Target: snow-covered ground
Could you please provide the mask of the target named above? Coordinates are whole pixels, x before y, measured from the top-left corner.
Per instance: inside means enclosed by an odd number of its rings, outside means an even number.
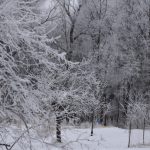
[[[64,150],[62,149],[69,150],[128,150],[149,150],[150,148],[150,130],[146,130],[145,135],[145,146],[142,145],[142,140],[143,136],[142,134],[142,130],[132,130],[131,144],[131,148],[127,148],[128,142],[128,130],[116,128],[114,127],[98,127],[94,129],[94,136],[90,137],[90,128],[82,129],[80,129],[72,127],[66,127],[63,129],[62,136],[62,143],[60,144],[55,141],[55,136],[52,136],[52,135],[47,138],[39,138],[39,136],[34,134],[34,136],[30,136],[30,138],[25,138],[22,136],[20,140],[18,140],[19,145],[17,144],[14,146],[12,150],[28,150],[29,145],[27,144],[22,144],[25,143],[31,143],[29,142],[30,140],[28,139],[31,139],[32,146],[32,150]],[[9,136],[8,141],[8,143],[12,144],[11,141],[13,142],[19,133],[19,130],[15,129],[17,130],[11,133],[11,139]],[[3,150],[5,148],[0,147],[0,150],[2,149]],[[6,135],[4,139],[7,139]]]
[[[63,140],[66,144],[68,139],[69,140],[68,145],[70,148],[68,146],[68,150],[72,148],[74,150],[82,150],[80,149],[87,150],[120,150],[129,149],[127,148],[128,142],[128,130],[116,128],[114,127],[110,127],[102,128],[103,127],[94,129],[94,135],[92,138],[90,135],[90,130],[88,129],[79,129],[65,130],[63,134],[64,134],[64,138]],[[142,149],[140,150],[147,149],[145,148],[150,149],[150,145],[148,148],[148,144],[150,143],[150,131],[146,131],[145,140],[145,144],[146,142],[147,146],[143,146],[142,143],[142,130],[134,130],[132,131],[131,144],[131,149],[133,150],[137,150],[137,147],[141,147]]]

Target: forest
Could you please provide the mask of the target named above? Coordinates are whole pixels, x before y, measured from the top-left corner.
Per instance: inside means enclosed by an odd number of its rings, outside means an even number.
[[[124,149],[131,146],[134,150],[142,145],[145,148],[144,144],[150,148],[150,136],[146,133],[150,132],[150,0],[0,0],[0,149],[5,150],[89,150],[98,150],[108,148],[107,137],[112,136],[110,140],[113,146],[114,144],[113,139],[119,142],[118,136],[122,137],[122,144],[125,140]],[[93,142],[94,140],[99,142],[91,147],[86,147],[88,142]],[[141,143],[139,142],[135,143],[135,138],[140,139]],[[106,147],[101,146],[104,141],[106,141]],[[115,150],[120,150],[120,147],[114,147]],[[81,138],[86,131],[87,135]],[[77,138],[70,141],[73,137]],[[78,135],[74,134],[79,131]]]

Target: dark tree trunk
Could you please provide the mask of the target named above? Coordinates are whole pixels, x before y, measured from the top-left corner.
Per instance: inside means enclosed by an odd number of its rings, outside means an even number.
[[[137,129],[139,129],[139,123],[137,119]]]
[[[143,146],[145,143],[145,128],[146,122],[144,117],[143,129]]]
[[[91,131],[91,136],[93,136],[93,132],[94,124],[94,110],[92,113],[92,118],[91,122],[92,120]]]
[[[107,106],[106,99],[106,94],[104,94],[104,106],[105,104],[104,109],[105,112],[106,110],[107,109],[106,106],[107,108],[106,104]],[[108,125],[107,124],[107,117],[106,113],[104,113],[104,126]]]
[[[74,34],[73,36],[74,32],[75,24],[73,21],[70,31],[70,43],[69,52],[67,54],[67,58],[70,62],[72,60],[73,54],[73,49],[72,51],[74,40]]]
[[[104,118],[104,126],[107,126],[107,115],[105,115]]]
[[[71,47],[74,42],[74,37],[73,33],[74,35],[75,22],[72,22],[72,25],[70,31],[70,49]]]
[[[117,113],[117,126],[119,126],[119,112],[120,106],[118,101]]]
[[[61,142],[61,125],[62,117],[61,116],[57,116],[56,119],[56,136],[57,142]]]
[[[130,120],[129,127],[129,136],[128,145],[128,149],[130,147],[131,137],[131,131],[132,125]]]
[[[113,124],[113,116],[110,116],[111,124]]]
[[[69,119],[70,118],[66,117],[66,123],[69,124]]]
[[[128,109],[129,96],[131,87],[130,83],[131,84],[132,83],[127,82],[127,86],[126,84],[127,88],[126,86],[127,89],[127,93],[124,93],[123,97],[124,101],[123,106],[124,104],[124,114],[123,112],[124,120],[124,124],[126,124],[127,115]]]
[[[103,107],[100,113],[100,122],[102,125],[103,122]]]

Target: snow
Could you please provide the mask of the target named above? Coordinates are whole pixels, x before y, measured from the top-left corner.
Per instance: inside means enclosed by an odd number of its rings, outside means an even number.
[[[112,150],[116,150],[127,149],[128,141],[128,131],[124,129],[114,128],[115,127],[111,127],[107,128],[96,128],[94,131],[94,135],[92,138],[90,135],[90,129],[78,129],[66,130],[64,135],[65,135],[64,141],[66,142],[68,138],[69,139],[71,143],[70,145],[68,141],[68,145],[72,147],[72,149],[77,150],[83,149],[96,150],[103,149],[103,150],[107,149]],[[142,130],[133,130],[133,135],[131,139],[132,150],[135,150],[138,149],[133,147],[139,146],[142,142]],[[148,134],[146,134],[147,137],[144,139],[147,139],[146,143],[148,143],[149,138],[148,137]],[[147,132],[149,132],[148,130]]]
[[[133,130],[132,131],[131,144],[131,148],[127,148],[128,142],[128,131],[129,130],[112,127],[98,127],[94,129],[94,136],[90,136],[90,128],[83,128],[85,129],[70,127],[66,126],[68,127],[63,127],[62,138],[62,143],[57,143],[55,139],[54,132],[55,134],[54,129],[51,133],[51,137],[49,134],[49,137],[45,138],[46,137],[40,138],[40,136],[33,131],[29,133],[33,135],[32,136],[30,135],[30,140],[28,138],[22,138],[13,148],[15,150],[24,150],[24,149],[28,150],[29,145],[27,144],[22,145],[21,142],[22,139],[24,143],[29,143],[31,139],[32,146],[32,150],[49,150],[47,149],[56,150],[64,150],[62,149],[69,150],[128,150],[140,150],[146,150],[150,149],[150,140],[149,142],[150,136],[150,130],[146,130],[145,139],[145,146],[142,145],[142,133],[143,131],[139,129]],[[11,139],[9,136],[8,140],[10,144],[15,138],[16,135],[16,138],[20,130],[16,129],[14,131],[14,127],[12,128],[7,129],[7,131],[11,131]],[[5,138],[6,140],[6,135]]]

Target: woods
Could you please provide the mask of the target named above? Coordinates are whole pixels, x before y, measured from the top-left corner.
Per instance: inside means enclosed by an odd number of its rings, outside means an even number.
[[[113,126],[125,129],[129,129],[129,140],[128,147],[130,147],[130,139],[131,129],[143,129],[143,144],[145,144],[145,130],[150,126],[150,29],[150,0],[65,0],[44,0],[1,0],[0,3],[0,134],[3,133],[8,126],[24,126],[29,139],[27,143],[31,144],[30,129],[31,128],[38,132],[38,126],[42,128],[46,125],[49,129],[55,126],[56,136],[55,138],[57,142],[63,142],[62,127],[66,125],[79,126],[83,123],[88,122],[92,128],[89,131],[89,135],[94,136],[94,127],[96,123],[106,126]],[[0,139],[0,146],[10,150],[14,147],[5,141]],[[15,145],[21,138],[14,140]]]

